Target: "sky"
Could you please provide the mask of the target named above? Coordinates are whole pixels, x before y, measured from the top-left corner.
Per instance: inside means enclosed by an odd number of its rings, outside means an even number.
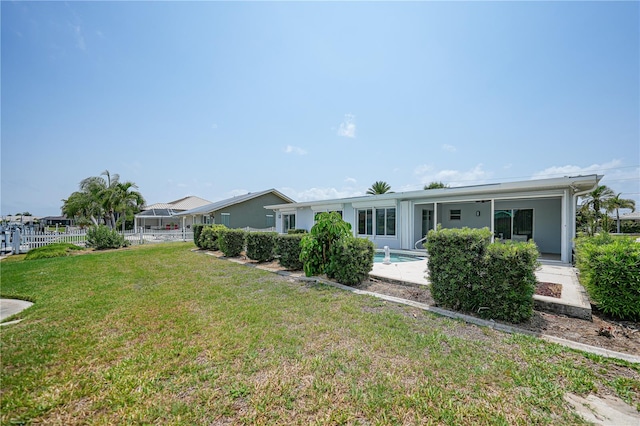
[[[191,194],[212,201],[273,188],[299,202],[363,195],[375,181],[387,182],[395,192],[423,189],[424,185],[438,180],[452,187],[596,173],[604,175],[601,183],[640,205],[640,2],[493,2],[471,1],[355,2],[1,2],[1,215],[27,212],[37,216],[59,215],[63,202],[85,178],[107,171],[135,184],[148,204],[173,201]]]

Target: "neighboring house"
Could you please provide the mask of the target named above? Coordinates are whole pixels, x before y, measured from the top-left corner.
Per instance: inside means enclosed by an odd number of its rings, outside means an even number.
[[[495,237],[507,240],[533,240],[542,254],[569,264],[572,260],[573,240],[575,236],[575,221],[577,197],[585,194],[594,189],[603,176],[599,175],[590,175],[460,187],[424,190],[299,203],[265,205],[265,209],[276,211],[276,231],[284,233],[289,229],[298,228],[309,230],[313,226],[315,215],[320,212],[331,211],[339,212],[345,221],[351,224],[354,236],[369,238],[379,249],[387,245],[392,249],[413,250],[417,248],[422,249],[423,239],[429,230],[433,229],[439,224],[444,228],[489,228]]]
[[[138,229],[138,226],[148,229],[179,229],[182,225],[182,218],[176,218],[176,215],[181,212],[205,205],[210,204],[211,202],[196,196],[189,196],[167,203],[158,203],[145,207],[142,212],[135,215],[134,222],[134,229]]]
[[[247,227],[258,229],[276,228],[275,212],[265,212],[265,205],[270,204],[286,205],[295,202],[275,189],[270,189],[264,191],[252,193],[234,197],[185,211],[175,215],[182,218],[185,224],[203,223],[208,224],[222,224],[230,228],[243,228]]]
[[[636,212],[631,212],[621,215],[620,216],[620,221],[626,221],[639,222],[640,224],[640,211],[634,211]],[[616,217],[612,217],[613,220],[616,220]]]
[[[64,216],[50,216],[44,217],[40,219],[40,224],[46,226],[53,226],[57,225],[62,226],[72,226],[74,222],[73,220],[63,215]]]

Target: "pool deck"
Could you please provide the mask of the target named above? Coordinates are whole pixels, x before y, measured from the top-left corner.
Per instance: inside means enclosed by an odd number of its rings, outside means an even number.
[[[538,281],[561,284],[562,288],[561,298],[557,298],[534,295],[534,305],[536,309],[588,320],[591,320],[591,306],[586,292],[579,282],[576,269],[571,265],[553,261],[543,261],[540,266],[535,272]],[[427,258],[412,262],[402,262],[386,264],[380,263],[374,263],[370,276],[380,280],[417,286],[428,285],[427,272]]]

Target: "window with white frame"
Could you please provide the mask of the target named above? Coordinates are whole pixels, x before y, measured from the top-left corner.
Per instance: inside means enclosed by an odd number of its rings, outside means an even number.
[[[358,235],[373,235],[373,209],[369,208],[370,209],[359,209],[357,217],[358,217]]]
[[[283,231],[286,232],[291,229],[295,229],[296,225],[296,218],[295,214],[284,214],[282,215],[283,225]]]
[[[396,236],[396,208],[380,208],[376,210],[376,235],[385,236]]]
[[[223,225],[229,228],[230,226],[230,213],[221,213],[221,219],[222,225]]]

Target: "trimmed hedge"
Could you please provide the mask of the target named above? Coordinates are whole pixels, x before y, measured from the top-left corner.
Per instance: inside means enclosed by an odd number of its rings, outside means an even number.
[[[600,236],[580,238],[576,242],[577,266],[580,271],[580,279],[593,303],[604,313],[620,319],[635,321],[640,320],[640,243],[635,242],[633,238],[613,237],[605,234]]]
[[[481,317],[508,321],[514,323],[522,322],[530,318],[533,312],[533,297],[536,283],[535,270],[538,265],[538,250],[533,242],[523,243],[491,243],[491,232],[488,228],[478,229],[461,228],[463,229],[441,229],[429,232],[425,246],[429,253],[428,267],[432,295],[437,304],[452,309],[477,314]]]
[[[327,269],[327,277],[345,285],[356,285],[364,281],[373,267],[373,262],[375,250],[375,244],[368,239],[348,237],[350,238],[342,238],[331,246],[330,263]]]
[[[219,224],[213,224],[211,225],[207,225],[202,228],[198,241],[198,247],[202,249],[209,250],[219,250],[219,236],[221,231],[227,229],[226,225]]]
[[[238,257],[245,248],[246,240],[246,232],[240,229],[221,229],[218,234],[218,243],[220,249],[226,257]]]
[[[197,247],[202,248],[200,245],[200,237],[202,230],[206,225],[204,224],[194,224],[192,225],[193,233],[193,237],[194,243]]]
[[[303,270],[303,264],[300,260],[301,246],[300,244],[304,234],[284,234],[282,235],[277,235],[276,240],[276,255],[278,256],[278,260],[281,266],[289,270]]]
[[[258,261],[259,262],[265,262],[273,260],[275,256],[275,251],[276,237],[277,233],[273,232],[251,232],[246,234],[246,254],[249,259]]]
[[[287,234],[306,234],[307,232],[307,230],[305,229],[299,229],[295,228],[297,229],[289,229],[287,232]]]

